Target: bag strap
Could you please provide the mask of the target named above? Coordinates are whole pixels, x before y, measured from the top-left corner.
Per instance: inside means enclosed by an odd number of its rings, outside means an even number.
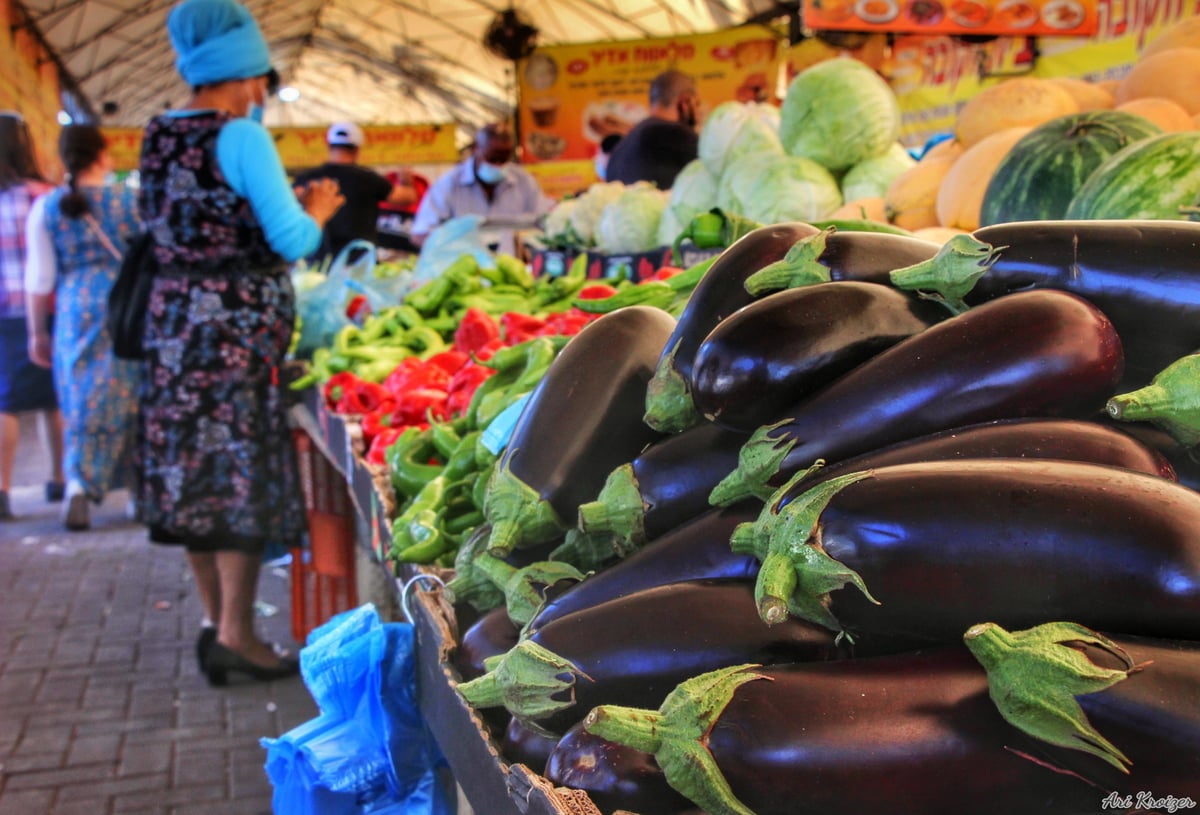
[[[86,213],[84,217],[87,221],[89,226],[101,242],[118,263],[123,260],[123,256],[100,226],[95,217],[90,213]]]

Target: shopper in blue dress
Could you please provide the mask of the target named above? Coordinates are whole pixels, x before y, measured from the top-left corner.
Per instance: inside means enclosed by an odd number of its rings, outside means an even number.
[[[64,466],[67,483],[63,518],[66,528],[79,531],[90,526],[89,502],[99,503],[110,488],[131,484],[141,363],[114,358],[105,320],[107,300],[130,236],[141,229],[133,190],[106,182],[113,168],[101,130],[93,125],[68,125],[60,132],[59,154],[67,173],[65,184],[35,201],[26,224],[26,301],[29,320],[29,355],[35,364],[52,368],[64,425]],[[50,311],[54,311],[53,338],[47,328]]]
[[[215,627],[215,642],[202,630],[196,655],[211,684],[223,684],[232,670],[263,681],[297,673],[297,661],[279,655],[255,633],[253,600],[266,541],[297,544],[306,525],[280,372],[293,330],[295,305],[287,264],[316,250],[324,224],[343,202],[335,181],[314,181],[297,197],[289,184],[270,133],[256,120],[266,97],[271,69],[267,46],[250,12],[233,0],[185,0],[170,11],[167,27],[179,71],[192,90],[190,101],[151,120],[142,136],[140,210],[153,236],[158,266],[147,312],[141,412],[142,509],[153,543],[184,545],[202,604]]]

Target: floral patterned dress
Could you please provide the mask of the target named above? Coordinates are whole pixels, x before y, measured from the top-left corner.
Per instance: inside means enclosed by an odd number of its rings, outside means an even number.
[[[84,218],[64,218],[59,205],[65,190],[61,187],[50,193],[45,204],[45,225],[53,243],[56,272],[53,365],[54,380],[64,421],[64,468],[68,478],[80,480],[93,500],[100,501],[110,488],[131,483],[131,463],[136,441],[136,419],[141,368],[137,362],[115,358],[105,322],[108,296],[120,265]],[[141,229],[133,192],[123,187],[84,187],[80,190],[87,199],[96,223],[116,249],[124,248],[131,234]]]
[[[141,210],[154,236],[160,269],[152,290],[146,322],[146,354],[142,398],[143,513],[153,542],[182,543],[193,551],[236,550],[260,555],[268,539],[292,545],[304,530],[304,513],[279,370],[290,340],[294,318],[294,298],[285,262],[271,250],[249,203],[225,182],[216,159],[217,136],[229,116],[215,112],[183,116],[161,116],[149,123],[143,140]]]

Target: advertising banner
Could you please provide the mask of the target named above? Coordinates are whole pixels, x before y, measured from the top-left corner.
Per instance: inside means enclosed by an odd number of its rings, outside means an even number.
[[[1092,35],[1099,29],[1098,0],[803,0],[804,24],[815,30],[840,30],[905,32],[926,35],[949,34],[1025,36],[1042,35]]]
[[[1200,0],[1096,0],[1099,29],[1094,38],[1054,37],[1002,37],[984,44],[970,45],[948,36],[930,37],[918,36],[898,37],[894,44],[892,65],[887,73],[900,102],[902,114],[902,141],[909,146],[918,146],[934,135],[952,132],[958,109],[980,90],[1013,75],[1025,74],[1038,77],[1075,77],[1095,81],[1125,77],[1145,45],[1166,28],[1187,17],[1200,14]]]
[[[517,67],[520,96],[519,113],[524,163],[592,160],[602,139],[611,134],[623,134],[648,113],[647,93],[652,78],[668,69],[677,69],[694,77],[702,100],[709,111],[723,100],[774,101],[781,47],[780,37],[770,28],[747,26],[719,32],[655,39],[542,47]]]
[[[458,161],[455,125],[409,125],[370,125],[363,127],[365,142],[359,153],[359,163],[369,166],[451,163]],[[325,127],[269,128],[285,168],[292,170],[316,166],[326,159]],[[103,128],[117,171],[137,169],[139,160],[142,128]]]

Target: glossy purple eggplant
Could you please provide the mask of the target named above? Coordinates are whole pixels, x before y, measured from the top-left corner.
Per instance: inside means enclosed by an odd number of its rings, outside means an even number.
[[[1126,776],[1096,757],[1037,740],[1007,723],[989,697],[987,673],[964,646],[875,658],[730,671],[722,682],[710,681],[712,693],[689,707],[710,713],[709,717],[687,717],[688,705],[663,705],[663,712],[600,709],[591,712],[582,724],[587,731],[654,753],[663,767],[677,744],[700,744],[699,757],[725,781],[733,797],[756,815],[813,815],[842,812],[858,815],[990,815],[1134,812],[1139,792],[1152,793],[1153,797],[1200,800],[1200,652],[1197,643],[1116,639],[1135,661],[1149,665],[1106,690],[1078,698],[1093,726],[1126,754],[1133,764]],[[710,794],[703,785],[690,787],[668,770],[674,788],[687,788],[692,801]],[[695,741],[666,733],[666,721],[700,737]],[[658,725],[662,738],[649,730]]]
[[[753,583],[741,579],[674,583],[639,591],[561,617],[535,630],[490,673],[458,688],[474,707],[505,705],[514,716],[561,734],[594,705],[610,703],[657,706],[677,683],[704,671],[748,661],[769,663],[831,659],[843,654],[830,632],[796,619],[775,626],[764,626],[756,612]],[[912,644],[912,640],[896,640],[871,646],[894,651]]]
[[[744,235],[721,253],[695,288],[658,360],[654,378],[645,397],[645,416],[647,423],[665,433],[677,433],[697,422],[700,418],[693,405],[688,391],[694,355],[706,335],[722,320],[753,299],[744,286],[746,278],[763,267],[784,257],[789,249],[803,238],[817,234],[819,230],[809,224],[794,222],[764,226]]]
[[[741,449],[750,437],[747,433],[727,429],[704,420],[685,431],[660,439],[631,461],[613,470],[592,501],[580,505],[578,511],[578,528],[589,534],[610,534],[637,547],[706,512],[710,507],[708,495],[717,484],[737,467]]]
[[[864,471],[863,477],[829,494],[830,481],[798,496],[775,513],[768,509],[757,523],[752,541],[763,563],[759,573],[760,609],[768,620],[784,607],[829,627],[850,632],[860,644],[877,635],[914,637],[933,642],[955,641],[973,623],[986,619],[1013,630],[1052,620],[1069,620],[1091,628],[1131,635],[1200,640],[1200,494],[1167,479],[1103,465],[1052,460],[982,459],[902,464]],[[817,574],[857,574],[877,605],[856,588],[807,590]],[[797,585],[787,593],[773,589],[790,579]]]
[[[487,490],[484,511],[493,530],[487,546],[493,554],[504,556],[516,547],[530,546],[552,540],[573,524],[579,504],[595,497],[611,469],[632,459],[660,435],[641,422],[646,388],[665,343],[675,326],[675,319],[660,309],[644,306],[631,306],[609,313],[585,327],[558,355],[526,404]]]
[[[557,785],[585,791],[592,802],[606,815],[619,811],[648,815],[682,815],[699,812],[694,805],[669,785],[663,772],[650,754],[606,740],[584,731],[580,724],[575,724],[556,742],[545,763],[545,777]]]
[[[1200,347],[1200,223],[1181,221],[1044,221],[992,225],[973,232],[976,238],[1004,249],[996,262],[965,299],[970,304],[978,304],[1015,291],[1036,288],[1053,288],[1073,292],[1090,300],[1112,320],[1125,348],[1125,376],[1119,388],[1122,392],[1144,386],[1165,367]]]
[[[847,281],[783,290],[752,302],[720,322],[701,343],[693,363],[691,385],[693,402],[705,418],[731,429],[748,433],[785,416],[785,410],[878,353],[946,319],[950,314],[940,305],[877,283]]]
[[[784,413],[792,418],[763,429],[741,457],[738,470],[722,483],[723,504],[751,495],[762,496],[820,459],[832,463],[891,444],[959,426],[993,420],[1041,416],[1085,418],[1098,412],[1119,381],[1122,368],[1121,342],[1111,322],[1098,309],[1074,295],[1049,289],[1008,295],[940,323],[884,351]]]
[[[520,630],[512,623],[504,606],[500,606],[482,615],[463,633],[453,656],[453,662],[461,677],[465,680],[473,679],[488,672],[484,664],[487,659],[502,655],[516,645],[520,636]]]

